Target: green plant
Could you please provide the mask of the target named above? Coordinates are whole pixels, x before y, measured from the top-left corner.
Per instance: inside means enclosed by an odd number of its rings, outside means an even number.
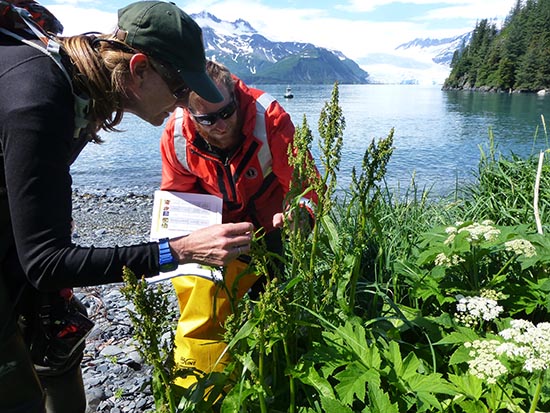
[[[533,161],[499,158],[493,146],[489,156],[481,155],[477,186],[462,188],[447,198],[436,199],[415,187],[414,180],[404,194],[385,187],[384,178],[393,149],[393,129],[385,139],[373,140],[366,149],[360,171],[353,169],[351,185],[345,192],[338,192],[336,179],[346,123],[338,103],[337,83],[319,119],[320,173],[315,170],[313,160],[306,155],[315,140],[305,118],[296,132],[294,147],[290,148],[294,171],[293,184],[287,199],[291,221],[284,224],[284,256],[267,253],[261,235],[255,239],[252,252],[254,273],[269,274],[263,294],[255,301],[248,297],[232,303],[233,313],[226,322],[225,340],[233,360],[223,372],[201,375],[196,385],[185,391],[172,385],[174,376],[191,372],[174,372],[170,349],[159,344],[160,328],[173,329],[160,289],[154,292],[145,282],[126,277],[128,297],[135,303],[136,311],[132,318],[146,361],[154,366],[153,385],[157,410],[175,412],[387,412],[532,412],[550,409],[547,344],[547,320],[550,313],[550,240],[535,231],[532,216],[532,197]],[[537,354],[538,368],[526,369],[526,358],[503,350],[519,347],[518,336],[508,332],[516,323],[524,321],[522,333],[535,330],[544,340],[529,347]],[[300,201],[305,192],[314,191],[318,197],[315,226],[297,225],[308,221]],[[496,360],[505,367],[490,375],[479,367]],[[548,210],[548,190],[540,195],[542,218]]]
[[[138,350],[143,358],[152,368],[151,386],[157,412],[175,412],[177,405],[177,392],[172,382],[174,365],[172,347],[175,323],[171,315],[168,297],[159,285],[156,289],[150,288],[144,278],[138,279],[130,269],[125,267],[123,271],[124,286],[120,289],[126,299],[133,304],[134,309],[127,310],[134,329],[134,336],[139,345]],[[166,332],[170,337],[169,342],[161,342],[161,338]]]

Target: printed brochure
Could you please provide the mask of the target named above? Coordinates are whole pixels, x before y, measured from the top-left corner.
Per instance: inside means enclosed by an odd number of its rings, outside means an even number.
[[[222,222],[222,211],[223,203],[222,199],[213,195],[156,190],[154,194],[154,200],[152,216],[150,237],[151,241],[157,241],[162,238],[172,238],[187,235],[198,229]],[[218,280],[222,278],[221,271],[193,263],[180,265],[174,271],[163,273],[147,279],[150,284],[178,276],[192,275],[214,280]]]

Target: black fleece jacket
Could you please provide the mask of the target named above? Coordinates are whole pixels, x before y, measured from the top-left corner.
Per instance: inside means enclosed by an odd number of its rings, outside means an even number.
[[[121,281],[122,269],[125,264],[138,275],[153,275],[159,272],[157,243],[146,243],[134,246],[105,248],[81,247],[74,245],[71,240],[72,182],[69,163],[74,151],[75,142],[73,138],[74,122],[73,98],[68,81],[53,60],[42,52],[0,33],[0,277],[10,285],[27,282],[39,290],[51,291],[66,287],[90,286]]]

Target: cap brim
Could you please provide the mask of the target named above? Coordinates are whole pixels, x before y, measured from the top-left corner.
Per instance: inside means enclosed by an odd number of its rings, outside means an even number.
[[[183,79],[190,89],[196,93],[202,98],[212,103],[217,103],[222,102],[224,98],[214,83],[208,75],[204,72],[179,72]]]

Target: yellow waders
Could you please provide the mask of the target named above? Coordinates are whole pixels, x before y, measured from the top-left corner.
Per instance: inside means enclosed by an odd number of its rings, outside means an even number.
[[[225,269],[223,284],[195,276],[185,276],[173,278],[172,282],[178,298],[180,312],[180,316],[175,335],[175,361],[179,369],[186,368],[194,369],[199,374],[223,370],[229,361],[228,352],[220,358],[226,347],[226,343],[222,342],[224,330],[223,326],[228,316],[231,312],[231,295],[235,294],[235,300],[241,299],[251,287],[260,278],[254,274],[245,272],[249,265],[237,259],[228,265]],[[193,374],[182,378],[177,378],[175,384],[187,388],[196,382],[196,378]]]

